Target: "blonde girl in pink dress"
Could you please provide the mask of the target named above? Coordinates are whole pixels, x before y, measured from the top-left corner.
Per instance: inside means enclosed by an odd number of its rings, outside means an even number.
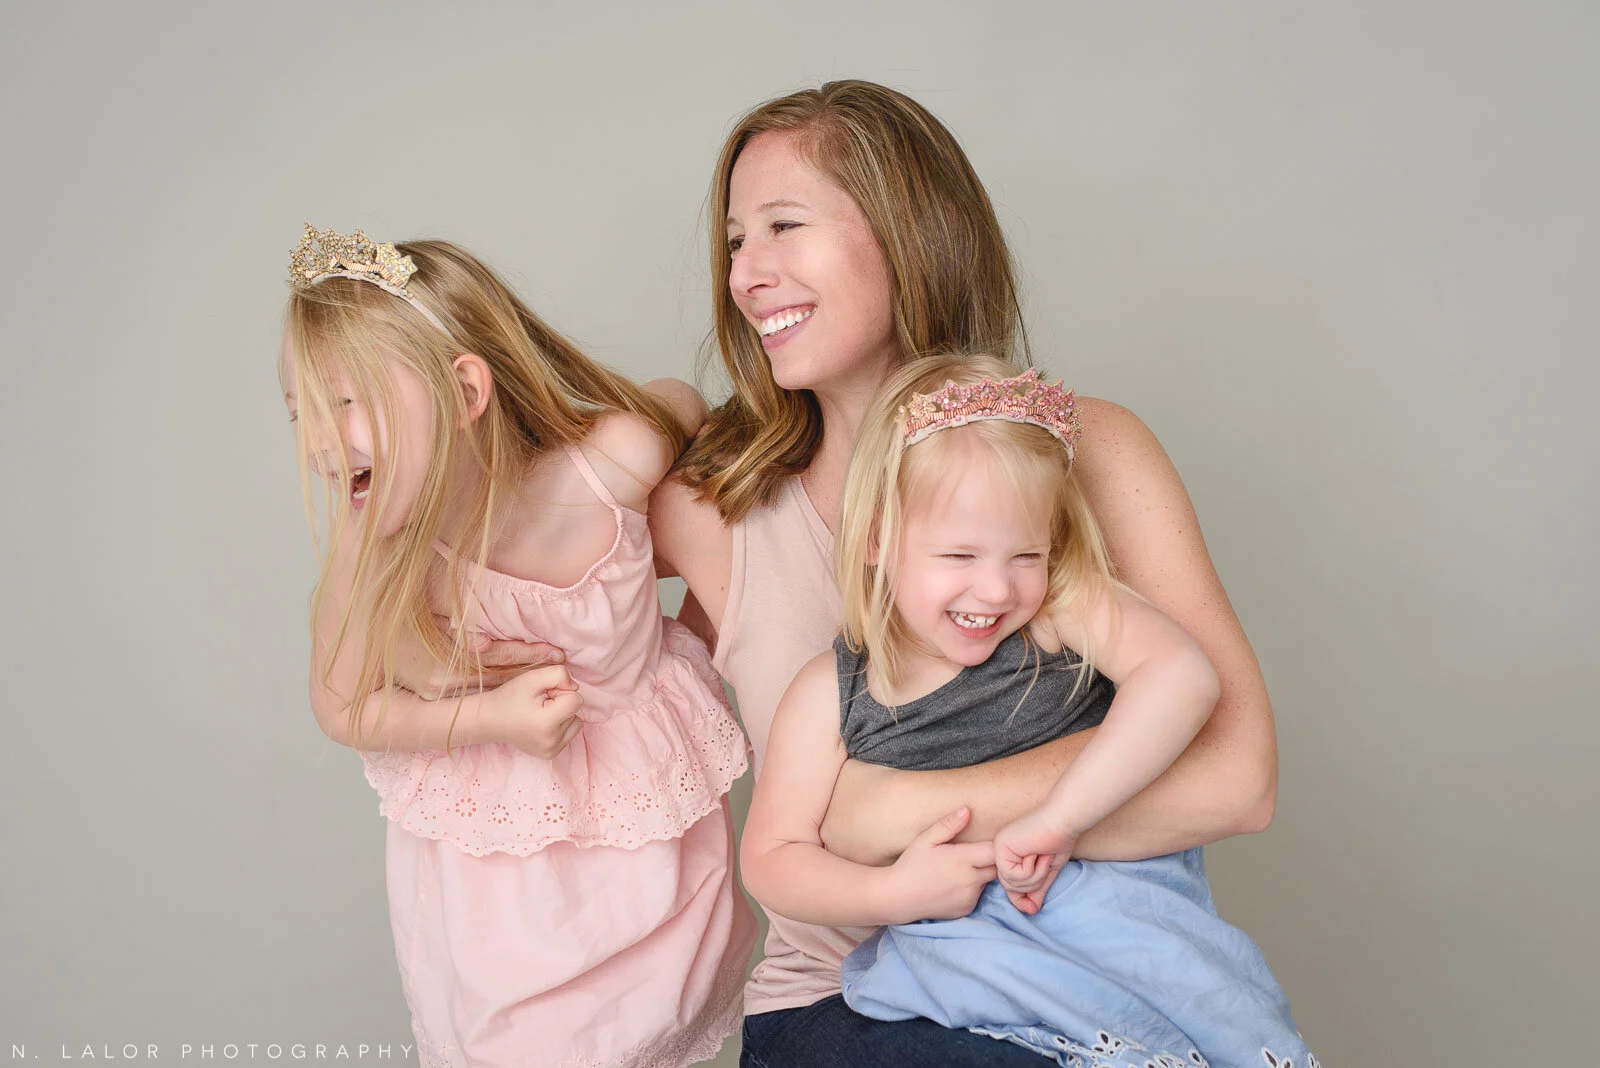
[[[387,884],[400,975],[423,1065],[675,1068],[710,1057],[738,1026],[754,923],[734,883],[726,790],[746,767],[746,747],[701,643],[659,612],[645,503],[705,414],[699,396],[680,382],[639,387],[592,362],[537,318],[479,260],[443,241],[384,244],[309,228],[293,259],[282,373],[306,483],[326,486],[323,568],[313,599],[312,707],[326,734],[360,751],[388,822]],[[406,689],[401,678],[482,672],[477,652],[493,641],[543,642],[564,651],[564,663],[534,669],[495,689],[449,697]]]

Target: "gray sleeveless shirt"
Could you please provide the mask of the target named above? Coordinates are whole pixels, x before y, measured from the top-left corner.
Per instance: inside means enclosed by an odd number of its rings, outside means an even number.
[[[1049,654],[1024,637],[1024,627],[1002,641],[985,663],[964,669],[948,683],[922,697],[890,711],[871,697],[866,688],[866,657],[849,650],[842,635],[834,641],[841,705],[841,735],[850,757],[903,770],[936,770],[964,767],[1012,755],[1101,723],[1115,691],[1111,682],[1096,672],[1073,694],[1082,659],[1069,649]]]

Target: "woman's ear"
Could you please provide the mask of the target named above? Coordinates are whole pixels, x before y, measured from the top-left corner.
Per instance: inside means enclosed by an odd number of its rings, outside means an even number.
[[[481,416],[487,408],[493,388],[492,375],[485,360],[473,353],[463,353],[453,361],[453,368],[461,388],[466,409],[466,422],[471,423]]]

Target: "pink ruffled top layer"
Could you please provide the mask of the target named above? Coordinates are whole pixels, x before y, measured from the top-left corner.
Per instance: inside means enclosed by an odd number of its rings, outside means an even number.
[[[469,599],[469,626],[493,638],[548,642],[565,650],[567,667],[585,697],[583,729],[560,754],[548,762],[503,744],[474,745],[445,752],[363,753],[368,780],[381,797],[381,813],[415,835],[452,842],[475,857],[495,852],[527,856],[554,842],[633,848],[645,842],[677,837],[710,812],[746,768],[747,747],[703,644],[678,623],[661,615],[645,514],[618,505],[579,454],[574,463],[616,516],[616,538],[610,550],[573,586],[556,587],[491,571],[482,575]]]

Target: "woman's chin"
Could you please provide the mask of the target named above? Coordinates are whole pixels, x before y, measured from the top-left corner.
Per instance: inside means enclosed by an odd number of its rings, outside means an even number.
[[[848,379],[852,368],[850,364],[842,364],[837,361],[823,361],[811,358],[804,352],[781,351],[769,354],[769,362],[774,381],[780,388],[791,392],[805,390],[817,391],[826,389],[832,384],[839,383]]]
[[[817,378],[807,361],[802,358],[797,359],[787,353],[780,352],[775,354],[769,354],[769,365],[775,384],[786,391],[796,391],[816,388]]]

